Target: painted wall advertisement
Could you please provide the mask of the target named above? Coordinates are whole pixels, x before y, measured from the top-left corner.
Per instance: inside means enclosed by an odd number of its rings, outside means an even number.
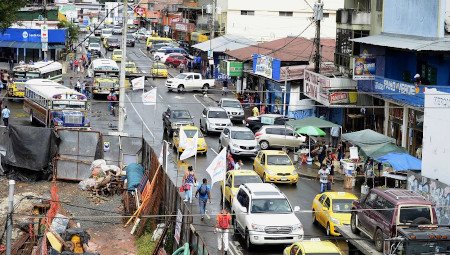
[[[256,66],[254,72],[255,74],[259,75],[272,79],[272,71],[273,65],[272,67],[273,59],[273,58],[268,56],[260,55],[256,57]]]
[[[360,57],[356,57],[355,56],[354,61],[353,80],[371,80],[375,79],[376,69],[376,57],[362,56]]]

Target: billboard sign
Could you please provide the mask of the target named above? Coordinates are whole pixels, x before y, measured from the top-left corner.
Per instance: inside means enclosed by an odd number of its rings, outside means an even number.
[[[273,69],[272,67],[273,59],[272,57],[262,55],[258,55],[256,58],[256,65],[254,70],[254,74],[260,75],[268,78],[272,79],[272,75]]]
[[[243,71],[243,63],[238,61],[228,60],[222,60],[220,64],[220,72],[225,75],[229,77],[242,77]]]
[[[0,32],[0,41],[5,41],[28,42],[41,42],[41,37],[43,33],[40,29],[27,29],[11,28],[7,28],[4,32]],[[65,43],[66,33],[66,29],[47,29],[47,34],[46,32],[47,39],[49,43]]]
[[[376,58],[374,57],[369,57],[363,56],[361,57],[356,57],[355,56],[354,61],[353,80],[373,80],[375,79],[376,71]]]

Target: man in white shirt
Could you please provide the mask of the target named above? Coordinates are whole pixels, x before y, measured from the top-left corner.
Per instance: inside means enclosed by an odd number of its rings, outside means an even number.
[[[1,112],[4,125],[5,126],[7,127],[9,123],[10,111],[6,105],[5,107]]]
[[[320,182],[320,192],[322,193],[326,191],[327,190],[328,182],[328,178],[330,174],[330,170],[329,169],[328,170],[326,165],[323,165],[319,171],[318,170],[318,174],[317,178],[319,178]]]
[[[330,131],[330,133],[332,140],[332,146],[333,148],[337,148],[338,143],[340,134],[340,127],[332,127]]]

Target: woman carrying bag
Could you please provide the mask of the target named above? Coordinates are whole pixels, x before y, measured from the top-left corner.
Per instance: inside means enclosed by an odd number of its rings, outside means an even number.
[[[189,166],[188,168],[188,172],[184,175],[183,182],[183,188],[185,193],[185,197],[184,202],[190,201],[188,202],[191,203],[192,203],[192,197],[193,187],[194,187],[197,180],[197,179],[192,166]]]

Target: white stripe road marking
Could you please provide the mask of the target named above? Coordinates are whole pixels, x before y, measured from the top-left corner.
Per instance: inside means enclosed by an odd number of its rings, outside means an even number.
[[[217,156],[218,154],[213,148],[210,148]]]
[[[126,96],[132,107],[136,113],[137,115],[140,119],[145,127],[149,132],[151,136],[152,136],[154,140],[155,138],[155,137],[151,130],[150,129],[144,121],[140,114],[138,112],[134,105],[131,101],[128,95],[126,93]]]
[[[206,106],[198,99],[197,99],[196,95],[198,94],[194,94],[193,96],[197,101],[199,103],[204,107],[206,108]]]
[[[158,96],[162,99],[164,98],[162,96],[158,94]]]
[[[237,255],[243,255],[243,253],[237,248],[237,244],[236,247],[234,243],[230,241],[229,244],[230,249],[230,253],[234,255],[234,254]]]
[[[139,50],[143,55],[147,57],[147,56],[140,48]]]

